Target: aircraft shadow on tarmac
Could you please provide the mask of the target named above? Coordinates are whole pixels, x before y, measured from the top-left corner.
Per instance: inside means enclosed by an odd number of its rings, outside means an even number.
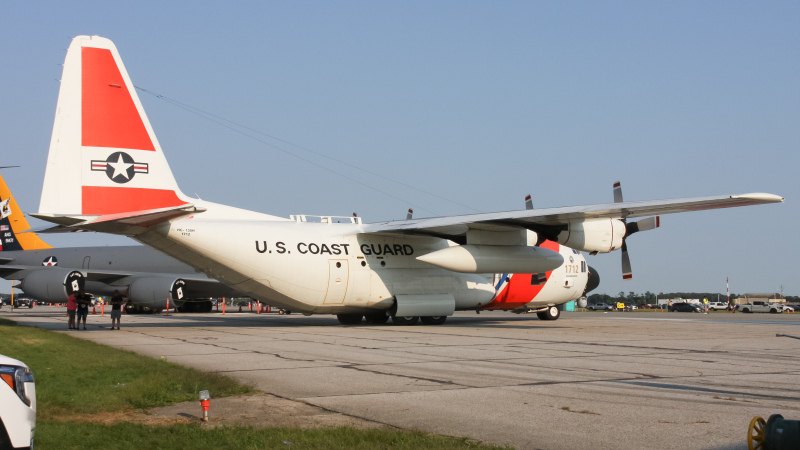
[[[527,316],[511,317],[489,317],[485,316],[457,317],[450,317],[446,324],[434,326],[419,325],[409,326],[398,326],[390,323],[379,325],[364,323],[356,325],[341,325],[335,316],[318,316],[308,317],[300,315],[282,316],[266,313],[262,316],[254,314],[193,314],[179,313],[167,315],[144,315],[122,316],[121,329],[172,327],[207,327],[230,328],[257,327],[261,328],[278,327],[318,327],[379,328],[394,330],[434,330],[442,328],[485,327],[495,329],[558,329],[569,328]],[[87,322],[88,330],[106,329],[110,328],[110,317],[95,315],[89,315]],[[51,321],[33,321],[25,324],[59,331]],[[26,318],[42,314],[50,319],[55,315],[51,312],[37,313],[25,312]],[[126,321],[126,317],[148,319],[154,319],[146,322]],[[14,315],[3,315],[13,320]],[[65,315],[64,320],[65,327],[67,320]]]

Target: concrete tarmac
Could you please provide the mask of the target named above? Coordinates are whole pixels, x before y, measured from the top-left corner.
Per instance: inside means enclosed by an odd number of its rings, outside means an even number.
[[[472,438],[522,449],[746,449],[747,426],[753,417],[778,413],[789,419],[800,420],[800,341],[775,334],[800,336],[800,314],[764,314],[627,312],[623,313],[584,312],[564,313],[558,321],[539,321],[535,315],[519,316],[502,312],[458,313],[443,326],[339,325],[335,317],[241,313],[220,314],[122,315],[122,331],[109,331],[110,317],[89,316],[89,331],[67,331],[63,308],[37,306],[33,310],[2,308],[0,315],[26,324],[46,328],[204,370],[224,373],[274,395],[396,427]]]

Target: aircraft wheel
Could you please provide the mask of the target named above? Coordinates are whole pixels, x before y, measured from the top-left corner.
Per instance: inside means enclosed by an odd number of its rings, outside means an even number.
[[[541,320],[557,320],[560,316],[560,310],[555,306],[551,306],[545,311],[537,313],[537,317]]]
[[[762,449],[764,444],[766,421],[762,418],[757,416],[752,419],[748,428],[748,432],[747,441],[749,450]]]
[[[337,317],[338,321],[343,325],[356,325],[361,323],[363,315],[359,314],[338,314]]]
[[[421,321],[424,325],[439,325],[443,324],[447,320],[447,316],[424,316],[420,317]]]
[[[279,315],[283,315],[286,314],[286,311],[282,309],[281,309],[278,311]]]
[[[419,320],[419,316],[410,316],[404,317],[392,316],[392,320],[393,324],[398,325],[416,325]]]
[[[366,321],[371,324],[384,324],[388,321],[389,317],[385,312],[381,312],[377,313],[373,313],[367,314],[365,316]]]

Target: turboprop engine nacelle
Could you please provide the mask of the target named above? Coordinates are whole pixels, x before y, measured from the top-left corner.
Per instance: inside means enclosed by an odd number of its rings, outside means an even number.
[[[592,252],[607,253],[622,247],[624,238],[626,233],[626,227],[625,223],[617,219],[590,219],[582,221],[570,221],[567,229],[559,233],[557,239],[558,243],[577,250]]]
[[[26,275],[19,286],[25,294],[40,301],[47,302],[66,302],[71,294],[85,288],[85,278],[80,271],[74,270],[55,268],[47,268],[43,269],[34,270]]]
[[[487,245],[466,245],[450,247],[417,257],[416,259],[451,271],[463,273],[544,273],[555,269],[561,266],[564,260],[560,253],[540,247]]]
[[[128,295],[132,303],[139,305],[146,306],[152,309],[161,309],[166,308],[167,297],[170,299],[170,307],[175,306],[182,306],[184,297],[185,281],[179,278],[163,277],[145,277],[135,279],[130,285],[128,289]]]

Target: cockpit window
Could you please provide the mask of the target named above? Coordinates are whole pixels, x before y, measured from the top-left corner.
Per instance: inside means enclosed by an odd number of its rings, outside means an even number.
[[[531,283],[532,286],[543,285],[546,281],[546,274],[544,273],[534,273],[536,274],[532,274]]]

